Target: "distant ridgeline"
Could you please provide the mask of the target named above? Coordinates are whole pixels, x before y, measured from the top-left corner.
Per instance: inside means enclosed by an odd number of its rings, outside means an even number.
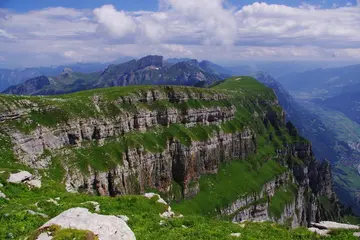
[[[172,85],[199,86],[205,86],[229,76],[226,69],[207,61],[198,62],[197,60],[189,60],[176,62],[170,61],[164,61],[162,56],[148,56],[138,60],[134,60],[119,64],[113,64],[107,67],[104,71],[89,73],[75,72],[66,67],[63,72],[58,76],[37,76],[17,85],[8,88],[2,93],[25,95],[51,95],[69,93],[90,89],[117,86],[140,85],[151,85],[155,84],[160,85],[168,84]]]
[[[12,208],[25,210],[42,196],[64,194],[66,201],[72,201],[66,191],[105,196],[134,195],[152,191],[158,192],[172,205],[173,209],[185,215],[195,215],[205,217],[219,217],[239,222],[245,220],[271,220],[294,227],[303,226],[322,220],[340,220],[341,216],[337,198],[332,187],[331,169],[327,162],[320,163],[315,160],[310,143],[299,136],[296,129],[290,122],[286,123],[284,113],[271,89],[249,77],[234,77],[216,83],[209,88],[200,88],[180,86],[136,86],[105,88],[55,96],[30,96],[0,95],[0,183],[5,184],[4,193],[15,199],[20,196],[19,200],[6,202],[0,213]],[[6,183],[6,175],[19,169],[27,170],[41,178],[44,186],[34,192]],[[17,221],[32,221],[27,227],[19,228],[18,236],[26,235],[26,231],[35,230],[41,222],[13,216],[22,220],[8,221],[0,217],[0,223],[9,228],[14,228]],[[133,61],[135,65],[144,67],[143,75],[165,73],[152,67],[160,62],[145,63]],[[104,79],[106,74],[126,71],[110,67],[97,79]],[[108,79],[108,87],[120,79]],[[128,74],[127,82],[139,72]],[[66,79],[73,72],[66,72],[61,76]],[[166,68],[169,74],[176,64]],[[51,216],[59,210],[49,210]],[[106,85],[104,81],[95,80],[97,83]],[[141,223],[134,221],[135,229]]]

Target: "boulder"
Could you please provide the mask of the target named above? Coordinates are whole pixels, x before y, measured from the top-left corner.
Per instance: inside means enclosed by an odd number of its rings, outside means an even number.
[[[26,181],[26,184],[30,186],[30,187],[41,188],[41,180],[37,179],[33,179],[35,180]]]
[[[0,198],[2,198],[7,199],[5,194],[4,193],[0,191]]]
[[[311,223],[311,226],[320,229],[359,229],[359,226],[357,225],[346,224],[334,222],[328,221],[323,221],[319,223]]]
[[[151,193],[145,193],[144,196],[149,199],[153,198],[153,197],[157,196],[158,198],[157,202],[160,203],[165,204],[163,205],[168,205],[166,201],[164,199],[163,200],[159,194]]]
[[[42,229],[46,228],[52,225],[58,225],[62,228],[68,228],[80,230],[88,230],[92,232],[101,240],[135,240],[136,238],[133,232],[128,226],[125,221],[115,216],[102,215],[94,213],[89,212],[89,210],[85,208],[72,208],[62,213],[56,217],[44,224],[41,228]]]
[[[52,236],[51,236],[46,232],[42,233],[37,237],[37,240],[51,240],[52,238]]]
[[[330,232],[330,230],[324,229],[319,229],[315,227],[308,228],[309,231],[316,233],[322,236],[330,236],[328,235]]]
[[[230,236],[232,237],[236,237],[237,238],[241,236],[241,233],[231,233]]]
[[[11,174],[10,175],[7,181],[7,182],[12,183],[13,183],[17,184],[22,183],[31,179],[32,179],[33,175],[30,173],[26,171],[22,171],[17,173]]]

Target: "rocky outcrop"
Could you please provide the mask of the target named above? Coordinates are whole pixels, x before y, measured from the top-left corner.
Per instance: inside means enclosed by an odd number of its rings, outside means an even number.
[[[87,230],[93,232],[97,236],[99,240],[135,240],[136,238],[133,232],[126,223],[125,221],[118,217],[114,216],[100,215],[101,214],[91,213],[85,208],[72,208],[62,213],[56,217],[50,220],[46,223],[40,228],[40,233],[43,228],[46,232],[46,229],[53,225],[59,226],[64,229],[68,229]]]
[[[289,166],[287,162],[282,163],[293,171],[287,172],[266,183],[260,192],[251,194],[239,199],[226,208],[220,211],[222,215],[232,216],[233,222],[250,221],[264,221],[271,220],[290,225],[291,227],[308,226],[313,222],[318,222],[327,219],[340,220],[340,210],[336,195],[334,192],[330,164],[326,161],[321,163],[315,160],[311,148],[311,144],[305,142],[301,142],[286,146],[287,148],[277,151],[279,159],[285,159],[293,156],[300,159],[308,165],[301,165]],[[297,186],[296,192],[293,193],[293,199],[291,203],[287,203],[284,208],[280,217],[276,217],[271,215],[269,210],[272,198],[278,190],[282,189],[291,184]],[[322,198],[329,199],[330,206],[323,206]]]

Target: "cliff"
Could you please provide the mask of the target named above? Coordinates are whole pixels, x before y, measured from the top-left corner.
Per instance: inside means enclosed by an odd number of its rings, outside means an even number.
[[[273,220],[293,226],[307,225],[312,221],[340,218],[336,197],[332,190],[331,171],[328,165],[320,165],[313,157],[311,145],[286,124],[283,112],[272,90],[246,76],[227,80],[209,89],[167,86],[144,86],[100,89],[53,97],[0,96],[0,138],[7,153],[0,156],[0,160],[12,167],[22,164],[47,177],[62,182],[68,191],[111,196],[134,194],[142,194],[150,189],[158,191],[168,200],[173,202],[173,207],[182,212],[197,213],[230,218],[234,221],[251,220]]]

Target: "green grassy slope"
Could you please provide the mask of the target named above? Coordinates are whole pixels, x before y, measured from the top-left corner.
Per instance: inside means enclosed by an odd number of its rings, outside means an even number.
[[[281,146],[283,141],[296,141],[300,139],[293,139],[282,129],[275,130],[273,125],[264,126],[263,122],[254,116],[256,112],[268,111],[269,105],[273,113],[280,113],[281,109],[276,105],[271,105],[275,99],[273,92],[253,79],[246,77],[237,77],[222,82],[210,89],[204,89],[177,87],[175,91],[200,91],[205,94],[220,92],[232,97],[218,103],[211,102],[189,101],[179,105],[159,102],[154,105],[120,106],[113,104],[117,98],[130,94],[138,94],[142,91],[152,89],[166,91],[165,87],[142,86],[99,89],[59,96],[43,97],[0,96],[0,112],[32,107],[35,103],[43,108],[55,106],[49,110],[31,112],[25,119],[21,119],[16,123],[0,123],[0,183],[4,186],[0,189],[10,200],[0,199],[0,239],[24,239],[49,219],[41,216],[28,214],[28,210],[44,213],[51,218],[72,207],[87,207],[94,212],[92,204],[81,204],[90,201],[100,202],[101,214],[126,215],[130,218],[129,225],[138,239],[232,239],[230,233],[241,233],[241,239],[320,239],[315,235],[302,228],[291,230],[273,223],[246,223],[244,226],[215,218],[214,210],[225,206],[233,201],[239,196],[259,191],[265,182],[286,171],[274,158],[275,150]],[[154,199],[149,200],[141,196],[125,196],[113,198],[66,193],[63,183],[64,171],[61,164],[64,160],[74,163],[85,172],[88,165],[96,169],[106,169],[116,164],[121,164],[121,155],[126,147],[142,146],[148,151],[155,152],[162,151],[168,138],[177,138],[186,146],[192,141],[205,140],[219,131],[234,132],[241,130],[245,125],[257,131],[258,152],[244,161],[235,161],[221,166],[217,175],[203,176],[200,181],[201,192],[193,199],[171,204],[176,211],[183,214],[184,218],[165,220],[165,225],[159,225],[161,219],[159,215],[166,209]],[[10,172],[16,172],[20,169],[35,172],[20,164],[13,153],[10,139],[1,129],[6,128],[18,128],[26,132],[31,132],[37,124],[51,126],[78,117],[95,117],[100,116],[111,117],[124,111],[135,111],[139,108],[159,108],[172,107],[181,109],[196,108],[207,106],[229,106],[229,104],[236,105],[237,111],[235,119],[219,125],[197,126],[186,128],[180,124],[152,129],[145,133],[130,132],[119,138],[109,139],[101,146],[93,142],[84,142],[80,148],[69,147],[67,156],[46,152],[43,157],[52,157],[52,166],[47,170],[40,170],[43,185],[41,189],[30,189],[23,185],[8,184],[6,180]],[[285,189],[277,194],[272,203],[273,214],[277,215],[292,198]],[[328,239],[355,239],[352,235],[352,231],[335,231]],[[95,95],[100,96],[104,103],[101,107],[102,111],[98,112],[94,109],[92,99]],[[68,239],[69,234],[75,236],[83,234],[78,232],[65,232],[60,239]],[[108,161],[99,163],[96,159],[106,154]],[[46,200],[59,198],[59,207]]]

